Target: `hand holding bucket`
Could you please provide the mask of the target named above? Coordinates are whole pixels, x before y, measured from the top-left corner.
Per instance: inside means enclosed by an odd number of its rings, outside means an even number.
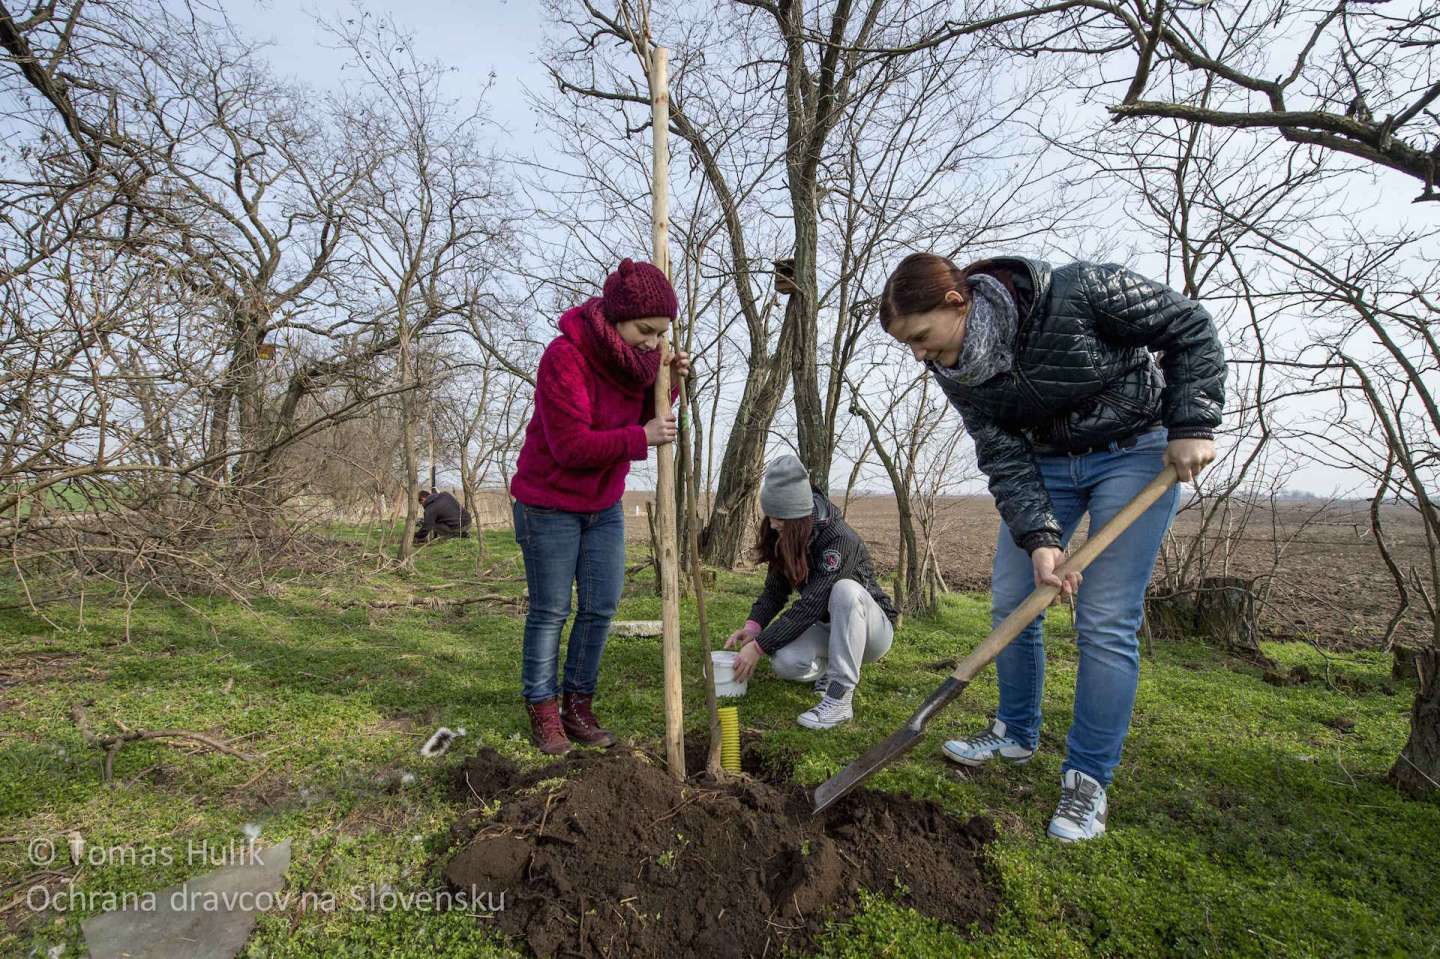
[[[735,668],[739,653],[727,650],[713,650],[711,656],[716,695],[720,697],[739,697],[745,694],[748,682],[736,679]]]
[[[752,622],[748,622],[745,626],[733,632],[726,640],[724,646],[725,650],[739,650],[732,660],[733,679],[743,685],[749,679],[760,659],[761,651],[758,645],[754,641],[758,635],[758,627]]]

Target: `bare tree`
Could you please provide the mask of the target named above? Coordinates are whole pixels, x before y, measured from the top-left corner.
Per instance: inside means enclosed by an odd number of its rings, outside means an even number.
[[[529,385],[485,363],[451,377],[449,395],[441,397],[437,405],[437,427],[447,453],[452,456],[460,478],[463,504],[477,517],[481,515],[479,499],[482,490],[506,485],[523,438],[530,399]]]
[[[960,449],[965,432],[962,424],[927,372],[902,371],[893,366],[878,369],[866,380],[872,391],[867,399],[859,385],[851,383],[850,413],[861,421],[896,499],[900,537],[895,580],[895,601],[901,612],[933,612],[936,607],[941,578],[931,536],[935,533],[939,497],[954,491],[975,473],[962,468]]]
[[[1434,494],[1440,487],[1440,343],[1436,336],[1440,307],[1430,294],[1440,276],[1436,263],[1419,252],[1435,242],[1436,234],[1376,238],[1372,233],[1350,233],[1306,248],[1284,237],[1266,232],[1259,234],[1269,252],[1291,269],[1295,296],[1328,325],[1294,351],[1271,361],[1302,379],[1308,390],[1325,392],[1334,403],[1311,427],[1299,431],[1322,455],[1368,479],[1376,491],[1369,512],[1373,536],[1405,606],[1413,607],[1427,627],[1428,645],[1417,657],[1419,680],[1409,739],[1390,773],[1391,781],[1416,796],[1440,789],[1440,580],[1440,505]],[[1419,526],[1425,546],[1416,560],[1400,560],[1387,540],[1406,520]],[[1402,511],[1397,515],[1380,507],[1390,497]]]
[[[364,13],[329,27],[353,56],[351,64],[365,80],[343,108],[354,149],[373,157],[345,215],[353,225],[358,265],[377,293],[377,306],[393,325],[398,348],[396,371],[401,398],[401,454],[407,491],[404,530],[413,529],[418,513],[418,432],[425,397],[436,388],[435,375],[423,376],[418,339],[447,317],[461,323],[471,314],[476,286],[471,279],[487,258],[486,243],[498,240],[503,229],[494,170],[479,146],[478,129],[484,119],[478,112],[460,113],[440,96],[438,81],[444,67],[417,59],[410,38],[391,21]],[[413,554],[413,538],[406,533],[399,546],[402,562]]]
[[[1277,0],[1257,4],[1236,2],[1174,3],[1156,0],[1124,4],[1103,0],[1060,0],[995,16],[975,15],[946,25],[931,42],[978,31],[991,32],[1016,51],[1093,59],[1098,83],[1115,91],[1108,112],[1117,120],[1166,118],[1218,127],[1271,132],[1289,142],[1355,158],[1408,176],[1422,185],[1417,201],[1440,201],[1440,114],[1433,108],[1440,95],[1435,66],[1440,44],[1433,9],[1338,1],[1322,5],[1296,5]]]
[[[0,284],[8,283],[63,248],[113,211],[129,212],[153,169],[130,138],[131,105],[118,96],[112,77],[114,63],[123,57],[129,38],[154,10],[149,3],[73,2],[35,3],[24,17],[16,17],[0,2],[0,97],[6,101],[7,140],[17,148],[0,158]],[[120,221],[127,232],[137,226],[129,216]]]
[[[1165,119],[1091,129],[1060,142],[1063,148],[1102,172],[1110,196],[1123,199],[1127,259],[1154,267],[1169,284],[1211,305],[1231,360],[1229,415],[1219,438],[1219,458],[1191,489],[1165,545],[1148,604],[1147,631],[1204,635],[1232,653],[1268,664],[1259,647],[1259,616],[1284,578],[1275,575],[1300,530],[1259,529],[1258,520],[1275,520],[1274,499],[1297,467],[1298,456],[1279,445],[1271,420],[1280,414],[1277,398],[1287,387],[1265,361],[1275,326],[1288,321],[1290,303],[1268,295],[1256,265],[1236,246],[1246,235],[1245,223],[1284,224],[1322,218],[1342,175],[1285,144],[1260,144],[1234,130],[1213,129]],[[1233,561],[1251,538],[1276,531],[1269,569],[1239,568]]]
[[[317,492],[343,489],[335,474],[305,469],[323,449],[360,459],[354,427],[366,419],[385,435],[386,401],[413,388],[394,384],[392,357],[401,341],[393,303],[358,282],[364,244],[352,228],[374,212],[360,201],[380,178],[384,139],[363,142],[380,110],[339,112],[332,102],[276,80],[253,46],[203,8],[188,7],[178,16],[162,4],[94,2],[38,4],[21,20],[0,7],[0,98],[10,140],[0,170],[0,376],[6,401],[0,412],[0,532],[16,569],[58,571],[51,581],[108,579],[128,601],[154,583],[178,596],[187,588],[240,595],[269,585],[273,569],[316,545],[302,534],[331,501]],[[423,320],[449,315],[484,283],[486,258],[472,256],[414,295]],[[458,168],[481,170],[485,151],[475,148]],[[370,476],[377,497],[389,490],[383,477]],[[485,203],[472,196],[466,214]]]
[[[910,45],[942,21],[943,3],[849,3],[743,2],[732,19],[716,21],[707,5],[668,6],[648,20],[645,6],[584,4],[584,13],[560,4],[552,9],[564,29],[551,70],[577,135],[583,127],[587,169],[594,179],[616,180],[613,171],[595,176],[596,157],[643,126],[643,59],[634,56],[652,34],[674,49],[671,126],[690,161],[690,190],[705,190],[723,241],[702,274],[725,285],[742,322],[734,351],[748,358],[715,492],[715,504],[702,540],[707,560],[728,565],[738,556],[751,525],[765,446],[788,389],[794,401],[782,414],[816,485],[827,489],[839,414],[847,401],[841,376],[875,311],[851,308],[867,299],[886,256],[898,248],[940,237],[955,250],[1024,233],[1037,219],[1020,186],[1040,176],[1033,154],[1010,166],[1009,176],[984,176],[1007,160],[998,131],[1036,86],[1024,83],[1003,95],[980,80],[998,66],[996,50],[974,44]],[[789,262],[783,316],[764,285],[776,256]],[[783,216],[763,202],[768,195],[785,196]]]

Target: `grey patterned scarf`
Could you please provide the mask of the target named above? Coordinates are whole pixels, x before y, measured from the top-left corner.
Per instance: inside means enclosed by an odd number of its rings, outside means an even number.
[[[989,275],[978,273],[968,277],[971,293],[965,333],[956,365],[952,367],[943,367],[931,361],[929,365],[933,371],[951,381],[970,388],[1012,369],[1018,321],[1017,309],[1009,293],[1001,283]]]

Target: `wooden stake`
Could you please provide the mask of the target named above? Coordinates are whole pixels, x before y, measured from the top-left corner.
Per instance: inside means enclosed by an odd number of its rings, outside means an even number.
[[[673,452],[669,444],[656,447],[657,469],[656,507],[662,606],[662,640],[667,762],[674,778],[686,779],[683,733],[683,709],[679,621],[678,554]],[[650,47],[648,76],[652,102],[652,261],[669,278],[671,274],[668,250],[668,50],[661,47]],[[660,370],[655,383],[655,407],[658,416],[671,410],[669,365],[670,349],[668,341],[662,338]]]
[[[710,733],[705,772],[713,780],[726,778],[722,762],[722,741],[711,659],[711,642],[707,615],[704,578],[699,549],[699,522],[697,500],[697,471],[692,457],[690,476],[686,488],[687,542],[689,569],[695,597],[700,639],[701,670],[705,688]],[[687,385],[683,380],[680,385],[680,419],[682,441],[690,406],[690,399]]]

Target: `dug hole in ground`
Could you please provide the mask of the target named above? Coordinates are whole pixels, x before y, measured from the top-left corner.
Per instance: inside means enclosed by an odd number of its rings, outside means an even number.
[[[555,956],[710,957],[778,956],[787,948],[804,952],[828,922],[854,913],[862,888],[881,893],[953,927],[989,930],[999,899],[984,860],[984,848],[996,835],[987,819],[960,820],[945,814],[932,802],[860,789],[816,817],[807,790],[789,781],[789,770],[764,766],[753,733],[744,743],[743,775],[717,784],[699,775],[683,783],[673,778],[657,755],[622,746],[604,753],[574,752],[560,762],[526,772],[487,746],[460,766],[456,787],[472,807],[451,830],[460,848],[445,868],[445,879],[457,890],[498,907],[489,920],[542,959]],[[703,770],[705,733],[688,735],[687,769]]]

